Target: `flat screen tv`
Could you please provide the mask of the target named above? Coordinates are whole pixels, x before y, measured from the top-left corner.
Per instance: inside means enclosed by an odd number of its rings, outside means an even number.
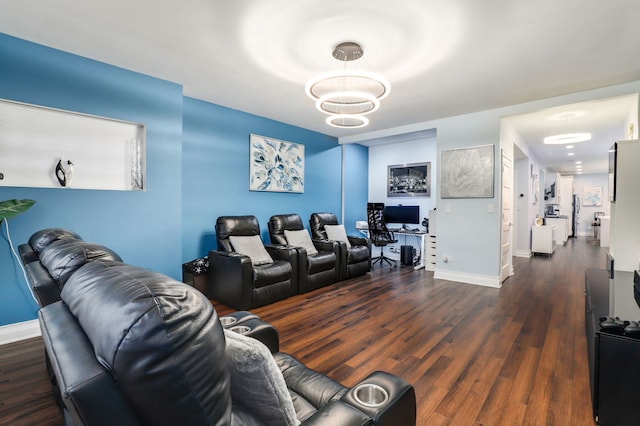
[[[390,224],[402,224],[403,226],[409,224],[420,224],[420,211],[419,206],[402,206],[385,206],[383,213],[384,217],[385,223]]]

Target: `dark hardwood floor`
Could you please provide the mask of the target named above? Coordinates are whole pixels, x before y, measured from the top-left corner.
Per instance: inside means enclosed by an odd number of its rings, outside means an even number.
[[[351,387],[371,372],[380,369],[402,376],[415,385],[418,409],[418,425],[593,425],[584,321],[584,272],[587,267],[604,267],[606,251],[579,238],[570,240],[550,257],[514,258],[515,275],[497,289],[433,279],[433,273],[406,267],[395,269],[375,267],[373,273],[252,310],[280,330],[281,351],[292,353],[309,366]],[[47,381],[41,339],[31,340],[0,346],[0,425],[62,425]],[[230,312],[227,307],[216,305],[220,315]]]

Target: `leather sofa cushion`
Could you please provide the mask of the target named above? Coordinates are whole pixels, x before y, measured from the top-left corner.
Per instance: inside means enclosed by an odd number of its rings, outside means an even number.
[[[65,238],[53,242],[44,248],[40,256],[40,261],[47,270],[53,279],[58,282],[58,286],[62,288],[70,276],[81,266],[87,262],[99,259],[122,261],[119,255],[112,250],[104,246],[76,239]]]
[[[111,261],[98,260],[84,264],[70,278],[61,293],[62,300],[67,304],[92,344],[96,357],[115,379],[119,387],[144,424],[162,425],[193,424],[229,425],[231,417],[231,406],[229,390],[229,373],[226,367],[225,348],[223,331],[214,308],[204,295],[195,289],[161,274],[130,265]]]
[[[315,255],[308,257],[309,267],[309,274],[314,274],[323,271],[334,269],[336,266],[336,258],[335,253],[331,252],[323,251],[324,252],[319,252]]]
[[[291,263],[285,261],[277,260],[270,264],[260,265],[254,267],[254,279],[253,283],[254,287],[264,287],[273,284],[285,281],[290,280],[292,275],[292,268]]]

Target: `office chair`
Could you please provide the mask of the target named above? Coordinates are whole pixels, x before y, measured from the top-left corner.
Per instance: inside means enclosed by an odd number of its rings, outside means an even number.
[[[372,267],[377,262],[387,262],[392,267],[397,267],[397,261],[384,255],[384,247],[389,244],[397,243],[393,233],[387,229],[383,213],[384,207],[384,203],[367,203],[367,214],[369,233],[369,237],[373,245],[380,248],[380,255],[377,257],[372,259]]]

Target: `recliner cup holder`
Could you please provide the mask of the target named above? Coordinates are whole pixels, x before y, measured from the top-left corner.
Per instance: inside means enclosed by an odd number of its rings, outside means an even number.
[[[370,383],[365,383],[355,386],[353,396],[357,402],[367,407],[378,407],[386,403],[389,398],[388,392],[382,387],[378,385]]]
[[[244,334],[242,335],[249,333],[251,330],[251,328],[247,326],[239,325],[238,326],[234,326],[229,329],[231,331],[235,332],[239,334]]]
[[[227,327],[232,325],[236,323],[237,321],[237,319],[233,317],[229,316],[219,317],[220,322],[223,327]]]

